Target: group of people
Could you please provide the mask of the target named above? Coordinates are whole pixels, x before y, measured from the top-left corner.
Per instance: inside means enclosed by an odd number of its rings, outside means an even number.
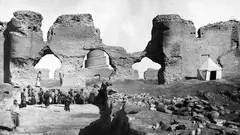
[[[17,126],[19,126],[19,108],[25,107],[28,105],[40,104],[44,104],[47,108],[50,104],[64,104],[64,110],[66,111],[70,111],[70,104],[87,104],[85,103],[92,104],[96,104],[100,103],[101,104],[106,104],[103,102],[108,101],[103,99],[107,97],[106,93],[107,87],[111,85],[108,83],[102,83],[100,90],[98,85],[94,85],[92,90],[91,91],[87,96],[84,90],[84,89],[79,90],[75,90],[71,89],[69,91],[64,93],[64,92],[59,89],[53,89],[45,90],[45,91],[40,87],[35,89],[30,86],[30,85],[23,89],[21,93],[21,102],[19,106],[18,103],[16,99],[15,99],[11,108],[10,109],[14,125],[13,129],[16,129]],[[98,97],[96,94],[96,90],[99,90]]]
[[[19,102],[15,99],[10,109],[12,118],[14,125],[13,130],[16,129],[17,126],[19,126],[19,108],[27,107],[27,105],[43,104],[47,107],[51,104],[64,104],[64,110],[66,111],[70,111],[70,104],[87,104],[85,103],[94,104],[95,94],[94,92],[89,92],[91,93],[87,96],[83,89],[79,90],[75,90],[71,89],[66,93],[65,91],[65,93],[59,89],[51,89],[44,91],[41,87],[37,88],[32,88],[29,84],[25,89],[24,87],[21,93],[21,100],[20,104],[17,103]]]
[[[25,88],[24,87],[21,93],[21,100],[20,104],[17,103],[19,102],[15,99],[10,109],[12,118],[14,124],[13,131],[18,125],[19,127],[19,108],[27,107],[27,105],[43,104],[47,107],[51,104],[64,104],[64,110],[66,111],[70,111],[70,104],[87,104],[85,103],[91,104],[95,104],[95,100],[97,101],[96,95],[96,91],[99,87],[98,85],[94,85],[92,91],[90,92],[85,92],[84,89],[76,90],[71,89],[67,92],[62,91],[59,89],[52,89],[44,90],[42,89],[40,84],[41,78],[41,73],[39,70],[37,77],[35,88],[29,85]]]
[[[75,90],[71,89],[66,93],[63,92],[59,89],[51,89],[44,91],[43,90],[41,87],[35,89],[30,86],[26,86],[21,93],[21,101],[20,108],[25,107],[28,105],[43,104],[47,107],[51,104],[65,104],[66,107],[65,108],[66,111],[70,111],[70,107],[69,109],[70,104],[84,104],[88,103],[92,104],[94,103],[95,93],[91,91],[89,95],[86,95],[83,89],[79,90]]]

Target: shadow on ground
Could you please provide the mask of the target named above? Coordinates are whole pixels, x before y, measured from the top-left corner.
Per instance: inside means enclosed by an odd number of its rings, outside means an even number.
[[[80,129],[79,133],[78,135],[118,135],[144,135],[144,133],[142,133],[133,129],[130,128],[130,123],[125,111],[125,105],[123,105],[122,109],[118,111],[113,119],[111,121],[111,108],[105,108],[101,106],[98,107],[101,109],[100,113],[101,115],[99,119],[89,124],[90,125],[84,128],[85,129]]]
[[[0,126],[0,130],[5,130],[9,132],[14,130],[11,129],[11,128],[3,126]]]
[[[79,133],[78,135],[123,135],[142,135],[144,134],[140,132],[130,128],[130,125],[129,120],[125,111],[125,102],[122,107],[116,114],[113,118],[111,117],[112,109],[112,104],[108,105],[107,88],[108,87],[103,86],[105,84],[102,84],[101,90],[100,88],[99,93],[96,98],[96,99],[100,99],[102,100],[97,100],[94,104],[98,106],[100,111],[100,118],[97,120],[89,124],[90,125],[84,128],[85,129],[80,129]]]

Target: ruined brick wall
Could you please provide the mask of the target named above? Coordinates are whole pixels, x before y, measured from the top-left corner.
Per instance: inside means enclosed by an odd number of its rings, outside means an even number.
[[[121,79],[137,79],[138,77],[136,72],[131,67],[134,62],[140,60],[144,53],[140,53],[128,54],[124,48],[115,46],[108,46],[103,44],[100,35],[100,30],[94,26],[93,19],[90,14],[68,14],[59,16],[52,26],[48,32],[48,44],[51,49],[54,53],[60,59],[62,63],[62,68],[57,71],[55,78],[58,78],[58,74],[59,72],[65,75],[65,77],[76,85],[81,85],[85,83],[84,81],[88,80],[90,78],[94,78],[94,73],[101,73],[103,74],[102,78],[114,80]],[[95,50],[100,50],[107,53],[109,57],[110,64],[114,69],[114,71],[111,71],[103,69],[96,70],[94,69],[82,69],[84,57],[90,52]],[[72,85],[72,83],[67,83],[66,85]],[[108,74],[109,76],[103,76]],[[97,62],[93,64],[97,64]],[[77,82],[74,80],[78,80]]]
[[[4,67],[4,45],[3,47],[4,41],[4,32],[7,26],[7,22],[1,22],[0,20],[0,46],[1,44],[0,51],[0,83],[3,83],[4,77],[3,78],[4,74],[4,69],[3,71]]]
[[[162,70],[161,68],[158,75],[159,83],[164,84],[172,83],[172,82],[180,80],[186,77],[197,77],[197,70],[207,58],[200,55],[205,54],[210,54],[211,58],[216,62],[223,66],[223,76],[227,76],[239,73],[239,69],[235,68],[239,66],[239,56],[236,55],[238,51],[239,39],[239,22],[231,20],[226,22],[221,22],[212,24],[202,27],[198,30],[198,37],[196,37],[196,30],[193,23],[190,21],[182,19],[179,15],[159,15],[153,19],[152,38],[145,50],[147,52],[146,56],[158,63],[162,65]],[[235,65],[229,63],[234,60]],[[226,57],[231,58],[231,59],[227,60]]]
[[[29,11],[17,11],[12,14],[14,15],[11,20],[7,24],[7,26],[4,32],[4,69],[4,82],[13,84],[16,83],[22,85],[35,84],[36,78],[37,70],[34,69],[34,65],[42,56],[38,53],[44,48],[45,44],[42,37],[42,32],[41,28],[42,22],[42,18],[41,14],[35,12]]]

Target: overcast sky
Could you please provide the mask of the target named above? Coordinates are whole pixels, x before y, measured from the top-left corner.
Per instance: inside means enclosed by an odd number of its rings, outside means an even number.
[[[53,23],[57,17],[63,14],[73,14],[90,13],[93,17],[95,26],[101,30],[101,38],[103,39],[103,43],[107,45],[122,46],[129,52],[141,51],[144,50],[151,36],[152,20],[157,14],[179,14],[184,19],[193,21],[196,28],[198,28],[207,24],[222,21],[226,21],[230,19],[235,19],[239,20],[240,16],[239,7],[240,1],[236,0],[0,0],[0,21],[9,21],[13,15],[11,14],[17,10],[32,10],[41,13],[43,17],[43,22],[42,27],[44,39],[45,40],[47,36],[47,32],[49,28]]]

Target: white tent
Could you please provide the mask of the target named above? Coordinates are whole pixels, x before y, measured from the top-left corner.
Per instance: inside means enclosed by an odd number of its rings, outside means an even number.
[[[202,80],[212,80],[221,79],[222,77],[222,68],[220,66],[213,62],[213,60],[209,57],[198,70],[198,78]]]

